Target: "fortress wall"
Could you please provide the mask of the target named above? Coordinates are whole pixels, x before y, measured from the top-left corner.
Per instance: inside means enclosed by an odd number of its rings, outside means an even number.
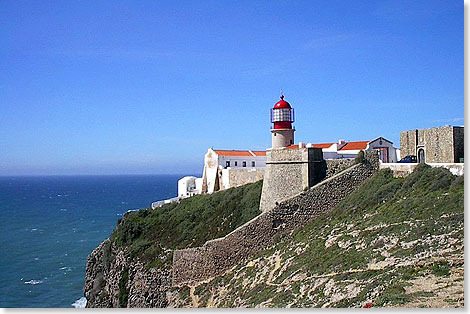
[[[400,132],[400,157],[403,158],[408,155],[417,155],[416,149],[417,145],[417,130],[411,130],[407,131],[404,131]]]
[[[464,145],[463,141],[464,137],[464,127],[443,126],[443,127],[428,128],[428,129],[413,130],[400,132],[400,144],[401,156],[402,158],[408,155],[413,155],[418,156],[419,149],[424,149],[426,163],[457,163],[464,154]]]
[[[378,155],[372,151],[366,153],[366,163],[356,165],[323,181],[310,189],[280,203],[273,209],[261,214],[224,237],[206,242],[202,247],[178,250],[174,250],[172,275],[173,281],[173,286],[192,285],[221,274],[231,268],[242,263],[255,254],[272,245],[274,236],[278,234],[285,234],[295,229],[303,227],[307,222],[323,213],[330,211],[345,197],[355,190],[378,170]]]
[[[283,199],[293,196],[303,191],[308,185],[304,183],[302,174],[306,172],[304,164],[296,163],[291,164],[278,164],[274,165],[268,164],[263,182],[263,184],[260,202],[260,211],[265,212],[275,207],[277,201]],[[283,184],[278,184],[278,182],[283,182]]]
[[[346,158],[344,159],[333,159],[325,160],[326,164],[326,178],[328,178],[350,167],[354,164],[354,158]]]
[[[228,180],[228,188],[236,187],[250,183],[256,182],[263,179],[265,171],[265,168],[252,168],[250,169],[222,169],[222,178],[225,185],[225,178],[229,179]]]
[[[421,144],[424,147],[425,153],[426,162],[433,163],[437,163],[441,162],[450,163],[454,162],[454,145],[453,140],[454,136],[453,127],[449,126],[443,127],[426,129],[422,130],[418,130],[418,148]]]
[[[325,177],[325,166],[323,160],[321,149],[311,148],[290,149],[284,148],[276,148],[267,151],[266,170],[264,178],[260,204],[260,210],[263,212],[270,210],[275,207],[277,202],[297,194],[312,186]]]

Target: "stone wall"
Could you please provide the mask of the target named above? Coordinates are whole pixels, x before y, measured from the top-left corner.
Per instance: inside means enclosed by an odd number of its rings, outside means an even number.
[[[326,164],[326,178],[328,178],[350,167],[354,164],[354,159],[350,158],[346,158],[348,159],[333,159],[325,160]]]
[[[315,184],[325,177],[324,171],[325,167],[321,149],[309,148],[290,149],[284,148],[267,150],[266,170],[264,178],[261,198],[260,203],[260,210],[264,212],[273,208],[276,203],[299,193]]]
[[[222,181],[221,188],[226,189],[236,187],[250,183],[256,182],[263,179],[265,172],[265,168],[248,168],[246,169],[221,169],[219,176],[221,183]]]
[[[416,149],[417,143],[416,145],[417,139],[417,130],[411,130],[409,131],[404,131],[400,132],[400,157],[403,158],[406,156],[411,155],[417,155]]]
[[[439,127],[426,129],[405,131],[400,133],[400,142],[401,156],[402,158],[408,155],[413,155],[418,156],[420,148],[424,150],[426,163],[451,163],[458,162],[460,157],[463,157],[463,139],[464,127],[443,126],[445,127]]]
[[[192,285],[221,274],[232,267],[241,263],[258,252],[273,244],[274,235],[285,234],[295,229],[303,227],[308,221],[332,209],[349,194],[355,190],[378,170],[378,156],[375,151],[366,152],[366,163],[358,164],[321,182],[308,190],[300,193],[287,200],[281,202],[273,209],[261,214],[224,237],[206,242],[202,247],[192,248],[174,251],[173,258],[172,282],[173,286]]]
[[[428,163],[450,163],[454,162],[453,132],[453,127],[447,126],[440,128],[434,128],[422,130],[418,130],[418,148],[423,147],[425,151],[425,161]]]

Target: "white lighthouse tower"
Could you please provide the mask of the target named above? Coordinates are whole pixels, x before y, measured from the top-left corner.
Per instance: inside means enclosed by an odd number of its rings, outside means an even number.
[[[271,119],[272,147],[266,151],[266,167],[263,182],[262,192],[260,200],[260,211],[265,212],[271,210],[276,207],[278,203],[296,195],[307,189],[315,184],[325,177],[326,173],[326,163],[324,162],[321,148],[305,147],[303,145],[288,147],[294,144],[294,134],[295,130],[292,126],[294,119],[294,110],[289,103],[284,100],[284,96],[281,94],[281,100],[277,102],[271,110]]]
[[[295,129],[292,128],[292,124],[294,121],[294,110],[288,102],[284,101],[284,95],[280,95],[281,100],[277,102],[271,110],[271,122],[273,125],[271,130],[272,136],[272,148],[279,148],[286,147],[290,145],[294,144],[294,135]]]

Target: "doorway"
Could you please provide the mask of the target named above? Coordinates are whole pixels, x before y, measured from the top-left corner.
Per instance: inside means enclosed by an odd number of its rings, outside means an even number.
[[[379,147],[374,149],[379,152],[379,159],[384,163],[388,163],[389,161],[388,147]]]
[[[422,148],[418,150],[418,163],[425,163],[425,155],[424,148],[423,150]]]

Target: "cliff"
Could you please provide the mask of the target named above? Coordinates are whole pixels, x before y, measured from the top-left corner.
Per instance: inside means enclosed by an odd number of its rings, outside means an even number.
[[[170,288],[172,256],[175,249],[198,246],[211,239],[223,236],[259,214],[259,203],[262,181],[258,182],[208,195],[197,195],[174,204],[170,204],[154,209],[146,209],[126,213],[118,223],[112,235],[91,253],[87,260],[84,294],[87,299],[87,307],[167,307],[166,291]]]
[[[209,195],[198,196],[154,210],[146,210],[125,214],[110,238],[101,244],[88,258],[85,291],[89,307],[289,307],[436,306],[463,307],[463,252],[464,180],[443,169],[420,166],[407,178],[394,178],[390,170],[382,170],[375,175],[362,165],[356,165],[316,187],[278,205],[276,210],[283,215],[268,217],[277,225],[272,225],[273,234],[265,248],[249,251],[224,270],[211,273],[203,280],[183,282],[175,286],[173,253],[186,248],[204,248],[207,240],[222,237],[226,239],[241,225],[248,226],[259,219],[258,206],[261,188],[261,182]],[[353,188],[334,190],[339,181],[346,187],[351,182],[358,182]]]

